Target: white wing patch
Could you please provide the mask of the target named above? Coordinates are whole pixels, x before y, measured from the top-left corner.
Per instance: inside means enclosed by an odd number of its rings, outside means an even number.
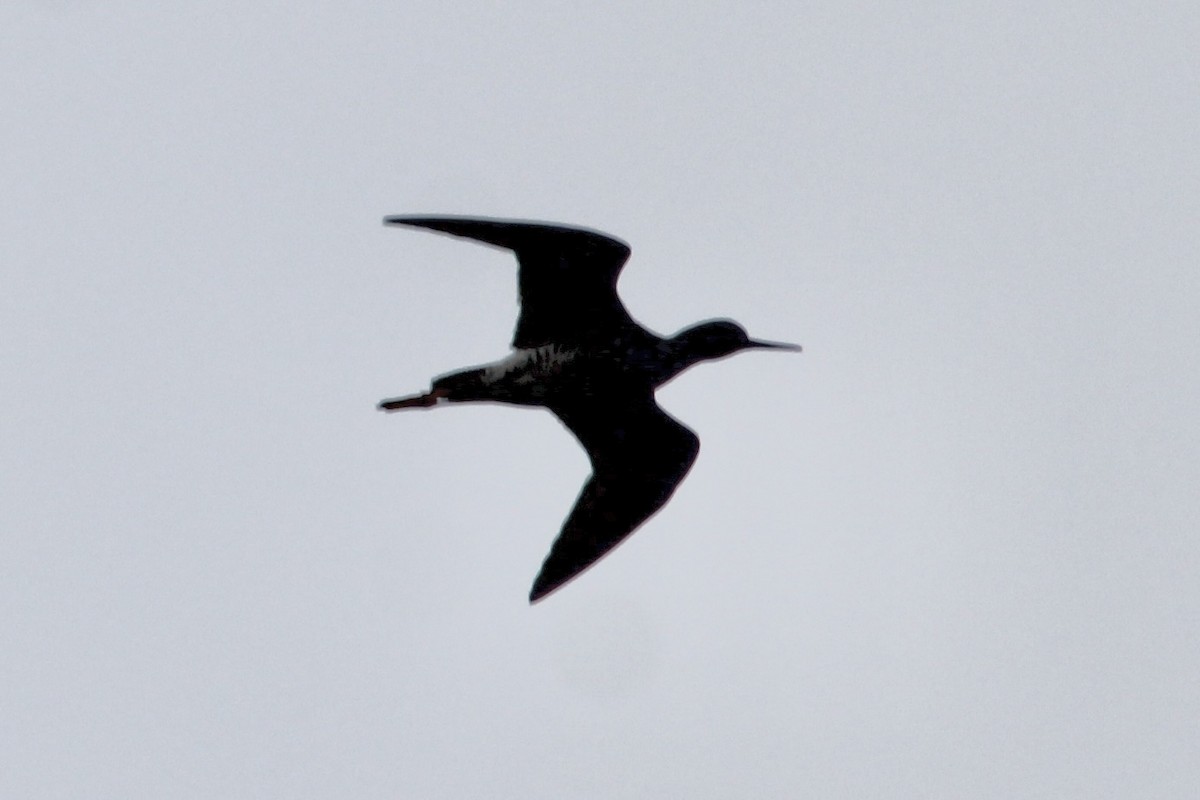
[[[555,376],[576,357],[578,351],[553,344],[531,348],[516,349],[511,355],[484,368],[483,383],[488,384],[510,382],[515,385],[527,385],[540,382]]]

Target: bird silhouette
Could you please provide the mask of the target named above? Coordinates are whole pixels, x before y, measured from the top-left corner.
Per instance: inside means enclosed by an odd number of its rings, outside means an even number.
[[[691,467],[699,450],[699,437],[656,405],[655,390],[694,364],[753,348],[800,351],[799,345],[750,339],[740,325],[729,320],[709,320],[665,339],[644,328],[629,315],[618,297],[616,283],[631,250],[623,241],[593,230],[560,224],[483,218],[435,216],[388,216],[384,223],[429,229],[511,250],[518,260],[520,308],[510,355],[496,362],[436,377],[425,394],[381,400],[378,408],[389,412],[449,403],[487,401],[546,407],[573,433],[587,453],[593,470],[535,579],[529,598],[533,604],[578,576],[617,546],[668,501]]]

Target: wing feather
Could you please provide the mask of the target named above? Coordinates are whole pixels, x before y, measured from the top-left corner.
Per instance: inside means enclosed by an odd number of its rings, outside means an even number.
[[[514,251],[519,263],[519,290],[521,310],[514,334],[513,347],[530,348],[552,343],[568,346],[607,338],[634,323],[620,301],[615,288],[619,274],[630,253],[629,245],[608,235],[588,229],[549,223],[466,217],[394,216],[385,218],[386,223],[420,227],[475,240]]]
[[[540,600],[582,573],[621,543],[669,500],[692,466],[699,450],[699,440],[691,430],[661,410],[650,397],[643,404],[614,406],[600,403],[551,408],[586,448],[594,469],[553,545],[533,585],[530,596],[531,603]]]

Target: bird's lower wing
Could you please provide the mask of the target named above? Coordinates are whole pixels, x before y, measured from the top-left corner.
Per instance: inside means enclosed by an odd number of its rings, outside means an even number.
[[[553,409],[586,448],[594,469],[550,551],[531,590],[530,602],[536,602],[582,573],[617,546],[667,502],[690,469],[699,451],[699,440],[693,432],[661,410],[651,399],[647,404],[600,412],[590,408],[587,413],[564,413],[562,409]]]

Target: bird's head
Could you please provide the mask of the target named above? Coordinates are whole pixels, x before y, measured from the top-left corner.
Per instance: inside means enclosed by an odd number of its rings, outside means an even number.
[[[682,351],[696,361],[722,358],[743,350],[756,348],[801,351],[801,346],[787,343],[750,339],[742,326],[730,320],[710,320],[684,330],[673,339]]]

